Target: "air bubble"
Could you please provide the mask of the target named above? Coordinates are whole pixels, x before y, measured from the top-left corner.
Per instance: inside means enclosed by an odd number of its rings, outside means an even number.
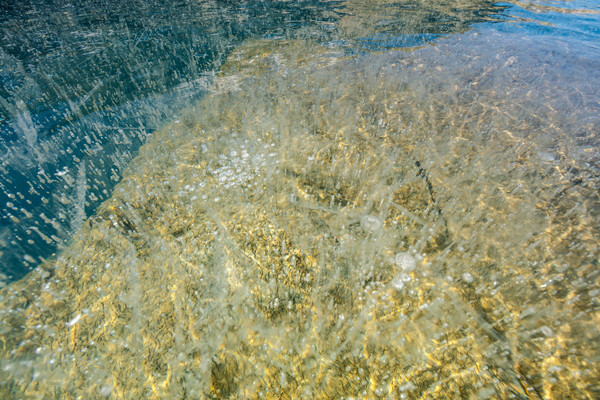
[[[554,334],[553,330],[549,327],[544,325],[540,329],[543,334],[547,337],[553,337],[554,335]]]
[[[406,252],[399,252],[394,258],[394,263],[404,271],[409,272],[415,270],[417,265],[416,259],[413,256]]]
[[[377,217],[373,215],[369,214],[362,217],[360,223],[362,229],[369,233],[374,233],[378,231],[382,228],[383,224],[383,222]]]
[[[394,289],[399,291],[403,289],[405,286],[404,282],[398,277],[397,277],[392,280],[391,285]]]
[[[101,388],[100,392],[102,396],[106,397],[110,396],[113,390],[113,386],[111,385],[106,385]]]

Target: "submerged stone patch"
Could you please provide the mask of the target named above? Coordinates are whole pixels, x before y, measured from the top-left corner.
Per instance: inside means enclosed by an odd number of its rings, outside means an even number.
[[[525,146],[515,155],[515,136],[494,131],[482,139],[480,127],[503,127],[498,105],[472,102],[472,89],[456,94],[455,83],[427,68],[426,79],[416,72],[438,59],[415,54],[361,55],[351,59],[308,41],[250,41],[234,52],[224,70],[235,76],[236,87],[220,87],[193,107],[186,123],[167,126],[146,144],[109,201],[85,223],[81,233],[61,255],[25,279],[2,288],[0,328],[2,363],[1,398],[258,398],[481,398],[486,396],[578,398],[593,394],[599,371],[593,367],[598,354],[593,337],[599,318],[578,278],[596,270],[586,254],[593,254],[597,230],[584,219],[568,222],[582,184],[557,191],[565,182],[564,171],[528,162]],[[582,239],[566,253],[554,250],[566,240],[565,231]],[[572,261],[573,269],[558,268]],[[541,203],[556,207],[539,209]]]

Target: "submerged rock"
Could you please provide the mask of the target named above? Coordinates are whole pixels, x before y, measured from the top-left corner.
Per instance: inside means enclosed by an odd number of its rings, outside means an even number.
[[[365,55],[351,59],[308,41],[249,41],[232,54],[212,94],[190,109],[183,124],[168,125],[145,145],[110,198],[61,255],[21,281],[2,288],[0,333],[2,361],[1,398],[18,398],[274,398],[455,398],[494,394],[502,398],[536,396],[583,397],[593,392],[598,376],[596,343],[585,338],[596,333],[597,313],[578,319],[575,308],[589,311],[576,284],[568,277],[558,286],[541,286],[545,274],[557,274],[552,264],[577,260],[576,274],[594,268],[584,253],[592,249],[597,231],[584,224],[568,224],[572,231],[590,240],[568,254],[556,253],[551,245],[566,239],[564,231],[537,208],[541,197],[548,204],[568,204],[569,198],[544,197],[546,188],[561,184],[563,176],[554,176],[544,166],[515,164],[512,137],[492,135],[476,149],[470,147],[478,125],[488,123],[497,108],[449,101],[443,78],[433,89],[397,72],[396,63],[417,63],[401,56]],[[449,124],[475,106],[484,108],[477,124]],[[476,272],[481,285],[464,285],[466,270]],[[406,247],[425,257],[419,266]],[[499,172],[511,170],[526,184]],[[379,232],[386,231],[374,241],[363,234]],[[521,315],[529,306],[540,312]]]

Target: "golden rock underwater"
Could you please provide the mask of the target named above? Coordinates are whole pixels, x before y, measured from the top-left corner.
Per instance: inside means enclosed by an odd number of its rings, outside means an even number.
[[[2,291],[0,333],[1,398],[189,398],[368,399],[511,398],[596,398],[599,394],[598,343],[598,179],[570,154],[569,142],[550,109],[532,109],[486,85],[493,74],[484,73],[469,85],[437,64],[431,53],[452,51],[441,47],[383,54],[348,55],[309,41],[254,40],[233,51],[211,93],[145,143],[113,195],[57,258]],[[539,137],[546,134],[561,145],[544,147]]]

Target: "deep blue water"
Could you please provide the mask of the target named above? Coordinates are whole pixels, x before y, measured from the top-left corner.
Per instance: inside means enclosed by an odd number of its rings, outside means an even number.
[[[7,1],[0,4],[0,274],[0,281],[9,281],[20,278],[63,246],[101,202],[109,198],[112,189],[144,140],[165,121],[176,118],[177,111],[204,95],[230,52],[245,39],[256,37],[286,38],[302,36],[353,52],[377,51],[433,45],[438,40],[469,31],[504,33],[561,42],[573,52],[573,62],[600,62],[600,1],[518,3],[475,1],[472,5],[435,7],[435,2],[416,1],[385,4],[378,15],[386,15],[354,35],[341,35],[338,22],[351,11],[343,1],[195,1],[180,0],[161,2],[136,0],[76,1]]]

